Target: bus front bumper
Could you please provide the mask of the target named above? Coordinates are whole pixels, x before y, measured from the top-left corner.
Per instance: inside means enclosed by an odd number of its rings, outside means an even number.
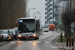
[[[18,35],[18,38],[36,38],[38,36],[36,35],[28,36],[24,36]]]

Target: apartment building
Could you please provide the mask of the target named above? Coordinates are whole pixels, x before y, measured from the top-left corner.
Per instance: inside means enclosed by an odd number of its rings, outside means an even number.
[[[49,24],[50,19],[53,19],[53,0],[45,0],[45,24]]]
[[[59,22],[61,21],[60,17],[61,19],[61,15],[64,9],[65,12],[65,7],[67,6],[65,6],[69,0],[45,0],[45,24],[50,24],[55,23],[52,21]]]

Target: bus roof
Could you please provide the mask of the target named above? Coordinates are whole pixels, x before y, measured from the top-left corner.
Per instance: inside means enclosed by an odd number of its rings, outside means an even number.
[[[55,24],[49,24],[50,27],[52,25],[55,26]]]
[[[34,18],[18,18],[17,21],[21,19],[36,19]]]
[[[34,18],[18,18],[18,20],[21,19],[36,19]]]
[[[38,20],[40,19],[30,18],[18,18],[18,20],[17,21],[21,19],[33,19]]]

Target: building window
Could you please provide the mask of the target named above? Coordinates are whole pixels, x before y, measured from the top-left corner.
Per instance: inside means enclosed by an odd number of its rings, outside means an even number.
[[[47,12],[44,13],[47,14]]]
[[[47,8],[44,9],[47,10]]]
[[[45,16],[45,19],[47,19],[47,16]]]
[[[44,4],[47,6],[47,3]]]
[[[47,21],[45,21],[45,24],[47,24]]]
[[[48,0],[44,0],[46,1]]]
[[[48,1],[51,2],[51,0]]]

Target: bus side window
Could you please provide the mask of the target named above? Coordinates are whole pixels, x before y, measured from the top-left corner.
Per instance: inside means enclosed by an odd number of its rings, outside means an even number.
[[[40,29],[39,31],[40,27],[40,24],[38,23],[36,23],[36,33],[37,31],[39,34]]]
[[[40,27],[39,23],[36,23],[36,28],[39,28]]]

